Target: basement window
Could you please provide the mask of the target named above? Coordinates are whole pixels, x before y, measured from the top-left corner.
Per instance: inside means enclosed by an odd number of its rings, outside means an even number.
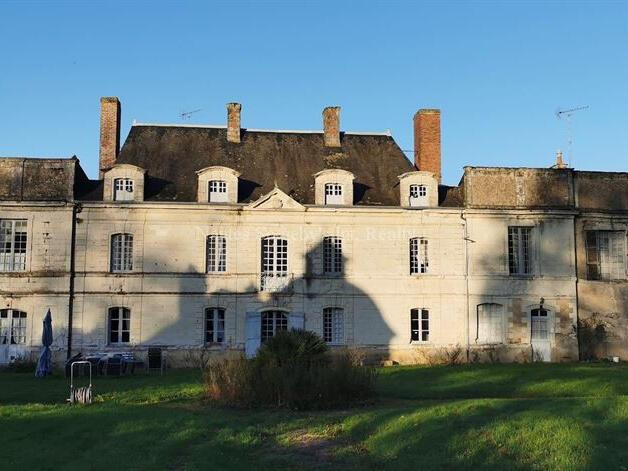
[[[410,241],[410,245],[409,249],[410,253],[410,275],[423,274],[428,272],[429,263],[428,256],[428,241],[424,238],[412,238]]]
[[[414,342],[425,342],[429,341],[429,333],[430,329],[429,324],[429,311],[426,309],[422,309],[416,308],[411,310],[411,340]]]
[[[343,189],[341,184],[337,183],[327,183],[325,186],[325,205],[340,205],[344,204],[343,193]]]
[[[209,203],[223,203],[227,202],[227,185],[226,181],[220,180],[213,180],[208,182],[209,190],[208,192],[209,196]]]
[[[118,178],[114,180],[114,201],[134,201],[134,182],[132,179],[124,178]]]
[[[625,231],[586,231],[586,251],[587,271],[588,279],[595,280],[613,280],[626,279],[627,275],[626,270],[626,235]]]
[[[530,243],[531,227],[524,227],[510,226],[508,229],[508,247],[509,273],[512,275],[528,275],[531,273],[530,262]]]

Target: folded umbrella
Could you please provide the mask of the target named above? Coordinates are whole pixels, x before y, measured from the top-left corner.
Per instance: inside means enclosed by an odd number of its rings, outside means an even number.
[[[44,377],[51,374],[52,370],[52,355],[50,347],[53,343],[52,320],[50,309],[49,308],[43,322],[42,341],[43,349],[39,358],[35,375],[37,377]]]

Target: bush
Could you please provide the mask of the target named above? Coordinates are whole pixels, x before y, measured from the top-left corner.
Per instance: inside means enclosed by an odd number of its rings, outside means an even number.
[[[341,406],[367,399],[373,395],[377,371],[371,367],[360,366],[358,358],[348,350],[332,354],[325,343],[314,333],[302,330],[293,330],[288,332],[281,332],[263,344],[256,357],[250,360],[243,358],[210,362],[205,374],[205,390],[208,398],[219,405],[239,407],[283,407],[293,409],[305,409]]]
[[[33,360],[28,357],[20,357],[3,367],[3,370],[8,372],[19,373],[35,373],[37,366],[37,361]]]

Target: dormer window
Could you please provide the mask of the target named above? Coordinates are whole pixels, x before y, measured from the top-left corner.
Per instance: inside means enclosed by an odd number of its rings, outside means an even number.
[[[134,190],[134,180],[127,178],[118,178],[114,180],[114,190],[113,201],[132,201],[135,199]]]
[[[340,205],[344,203],[343,196],[343,188],[341,184],[337,183],[327,183],[325,186],[325,205]]]
[[[422,184],[418,185],[414,184],[409,186],[409,206],[414,207],[428,206],[427,190],[426,186]]]
[[[209,203],[224,203],[228,202],[227,191],[227,185],[226,181],[220,180],[212,180],[208,182],[208,187]]]

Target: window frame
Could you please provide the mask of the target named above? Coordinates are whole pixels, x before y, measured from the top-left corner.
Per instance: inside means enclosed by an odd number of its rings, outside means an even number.
[[[533,275],[532,264],[532,238],[533,232],[531,226],[508,226],[507,239],[508,271],[510,276],[524,276],[528,277]]]
[[[409,239],[409,269],[410,275],[423,275],[429,273],[429,243],[427,238],[423,237],[414,237]]]
[[[0,309],[0,345],[27,345],[27,338],[28,316],[26,312],[16,309],[8,308],[6,309]]]
[[[260,243],[261,257],[260,275],[262,291],[274,291],[273,284],[278,286],[281,284],[280,279],[287,281],[289,274],[289,248],[288,239],[279,235],[269,235],[261,238]],[[271,279],[276,280],[269,283],[266,279]]]
[[[426,308],[411,308],[410,317],[410,326],[411,336],[410,338],[412,343],[430,343],[430,338],[431,327],[430,322],[430,311]]]
[[[627,234],[625,230],[587,230],[585,233],[585,251],[587,271],[587,279],[592,280],[604,281],[623,280],[628,279],[628,259]],[[610,252],[613,250],[619,251],[615,255]]]
[[[330,276],[342,274],[344,270],[343,255],[343,241],[341,237],[335,236],[325,236],[323,239],[323,273]]]
[[[118,178],[114,178],[112,183],[113,187],[113,201],[120,202],[126,202],[135,200],[135,182],[133,179],[126,177],[120,177]],[[121,194],[126,197],[121,198],[118,196]],[[131,189],[129,191],[129,185]]]
[[[132,233],[115,233],[110,235],[110,273],[127,273],[133,271],[133,258],[134,238]],[[116,244],[116,238],[120,237],[120,242]]]
[[[484,344],[504,344],[504,305],[497,303],[482,303],[477,305],[476,310],[476,329],[476,342]],[[484,323],[485,327],[488,323],[488,328],[482,328],[482,317],[485,318]],[[498,318],[497,325],[493,325],[492,323],[497,321],[494,320]],[[489,335],[484,334],[486,329],[489,333]]]
[[[330,345],[341,345],[345,343],[344,332],[344,309],[341,307],[331,306],[323,309],[323,340]]]
[[[114,306],[108,308],[107,317],[107,345],[126,345],[131,343],[131,311],[129,308],[122,306]],[[113,328],[113,322],[116,321],[116,329]],[[114,332],[116,336],[116,340],[113,340]],[[125,321],[127,322],[126,329],[124,326]],[[123,340],[126,333],[127,340]],[[116,316],[115,320],[113,317],[114,313]]]
[[[226,180],[220,180],[216,179],[214,180],[209,180],[207,183],[207,187],[208,203],[224,203],[228,202],[228,185]],[[214,187],[214,190],[211,188]],[[214,195],[214,198],[211,196]]]
[[[204,315],[204,341],[205,345],[221,345],[225,343],[225,324],[226,310],[225,308],[213,306],[205,308]]]
[[[25,272],[27,267],[28,247],[29,238],[28,235],[28,219],[10,219],[0,219],[0,272],[4,272],[8,273],[15,272]],[[15,251],[18,247],[20,251]]]
[[[324,198],[325,205],[341,205],[345,204],[344,197],[344,185],[340,183],[336,182],[328,182],[324,184]]]
[[[218,234],[211,234],[206,237],[206,273],[210,274],[223,273],[227,273],[227,240],[226,236]],[[222,247],[218,248],[220,244]]]
[[[261,343],[275,336],[279,331],[288,331],[288,323],[289,313],[285,311],[274,309],[268,309],[260,312],[261,316],[260,327],[260,339]],[[272,316],[269,320],[268,316]]]
[[[408,188],[408,192],[409,202],[410,207],[424,207],[429,205],[427,185],[419,183],[414,184],[410,184]]]

